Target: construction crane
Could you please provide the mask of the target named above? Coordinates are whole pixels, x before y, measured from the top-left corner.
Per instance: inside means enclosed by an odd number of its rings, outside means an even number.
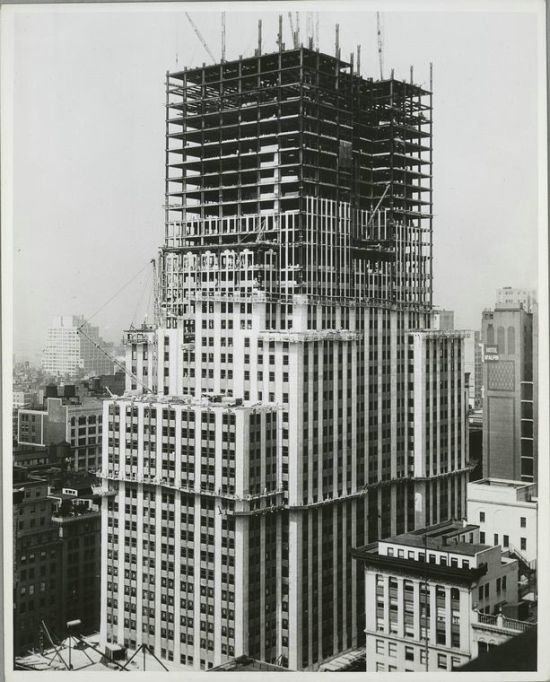
[[[189,14],[189,13],[185,12],[185,15],[192,27],[195,33],[211,59],[214,63],[217,61],[201,34],[196,25]]]
[[[77,333],[85,337],[95,348],[101,352],[115,365],[131,378],[134,382],[139,383],[146,392],[155,393],[142,382],[128,369],[124,363],[122,363],[110,353],[103,348],[100,344],[85,331],[86,321],[77,328]]]
[[[384,77],[383,74],[383,34],[382,17],[380,12],[376,12],[377,22],[377,37],[378,51],[380,74],[380,78],[382,81]]]

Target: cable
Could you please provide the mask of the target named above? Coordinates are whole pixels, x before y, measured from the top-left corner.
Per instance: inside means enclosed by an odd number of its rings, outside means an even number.
[[[95,312],[81,324],[79,328],[80,328],[87,324],[94,317],[108,305],[115,298],[132,282],[148,267],[149,263],[147,263],[144,267],[139,270],[134,276],[118,289],[113,296]]]
[[[140,297],[137,298],[136,305],[132,318],[132,324],[135,322],[140,304],[145,300],[145,296],[147,289],[149,286],[149,277],[147,277],[144,284],[143,290]],[[145,310],[145,314],[147,313],[148,307],[148,302]],[[150,300],[151,292],[149,290],[149,297],[148,301]]]

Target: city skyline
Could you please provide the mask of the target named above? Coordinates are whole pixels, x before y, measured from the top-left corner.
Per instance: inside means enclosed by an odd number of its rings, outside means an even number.
[[[137,279],[92,320],[109,340],[118,341],[123,328],[142,321],[151,282],[148,260],[156,254],[163,224],[162,193],[162,80],[166,69],[188,66],[211,62],[181,10],[162,12],[148,7],[139,12],[119,9],[106,15],[96,11],[17,13],[15,20],[15,130],[14,273],[14,353],[25,356],[41,353],[50,318],[61,313],[92,315],[135,274]],[[536,287],[536,268],[523,265],[535,262],[537,251],[537,109],[536,14],[521,13],[455,13],[451,22],[448,13],[383,12],[386,76],[394,66],[397,78],[408,79],[411,64],[416,82],[428,82],[429,62],[434,61],[434,170],[434,304],[455,311],[457,328],[479,328],[482,308],[493,305],[496,289],[502,286]],[[339,23],[343,58],[361,42],[362,75],[378,77],[375,12],[360,12],[361,22],[353,14],[321,12],[321,49],[333,53],[335,23]],[[238,20],[249,40],[240,45],[236,13],[227,12],[227,57],[247,56],[256,42],[256,19],[262,18],[265,45],[275,47],[277,12],[239,12]],[[210,48],[218,55],[220,14],[201,11],[193,15]],[[27,296],[28,284],[40,268],[42,281],[32,297]],[[463,202],[458,188],[469,186],[476,190]],[[467,41],[476,41],[479,49],[471,54],[462,50]],[[31,104],[37,95],[49,104],[37,111]],[[128,264],[123,245],[132,242],[132,265]],[[57,245],[47,252],[49,267],[42,267],[46,244]],[[522,52],[510,53],[507,46],[517,41]],[[38,159],[31,155],[38,142],[44,150]],[[50,159],[56,159],[56,174],[48,174]],[[284,16],[284,39],[290,41],[288,22]],[[490,172],[506,162],[507,174]],[[27,202],[29,184],[38,200]],[[83,35],[85,30],[98,36],[98,43]],[[70,191],[55,192],[59,182]],[[447,276],[459,260],[456,276]],[[513,187],[514,201],[507,200]]]
[[[538,351],[547,329],[541,218],[547,199],[543,186],[542,48],[545,44],[540,1],[501,11],[403,11],[353,3],[322,12],[267,11],[269,5],[197,5],[13,9],[2,24],[3,84],[13,85],[3,124],[5,205],[3,243],[15,258],[4,262],[9,288],[11,387],[12,462],[6,473],[12,508],[8,525],[6,645],[17,669],[74,669],[72,651],[93,649],[89,670],[146,670],[148,655],[165,671],[455,671],[478,665],[495,670],[541,670],[536,628],[544,626],[544,591],[536,572],[547,563],[538,512],[546,503],[544,480],[547,427],[538,405],[546,400],[547,355]],[[524,651],[507,664],[504,647],[530,640]],[[93,366],[99,351],[119,353],[117,362]],[[19,361],[44,352],[42,369]],[[59,660],[46,661],[50,645]]]

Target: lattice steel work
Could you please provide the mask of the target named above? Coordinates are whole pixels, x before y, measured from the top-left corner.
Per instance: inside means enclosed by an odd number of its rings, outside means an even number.
[[[226,266],[228,251],[253,253],[249,288],[283,300],[297,293],[329,299],[373,300],[424,307],[431,305],[432,188],[431,183],[431,92],[394,79],[378,81],[362,79],[343,61],[303,47],[167,75],[166,234],[163,255],[163,291],[166,310],[181,316],[189,290],[223,294],[225,287],[220,276]],[[190,273],[182,254],[208,254],[207,259],[195,259]],[[234,281],[235,291],[246,295],[247,288]],[[220,272],[204,275],[204,265]]]

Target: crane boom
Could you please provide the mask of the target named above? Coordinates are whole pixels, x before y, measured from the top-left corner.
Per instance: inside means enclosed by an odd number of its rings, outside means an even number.
[[[377,35],[378,51],[379,61],[380,75],[380,79],[383,80],[383,48],[382,21],[381,13],[378,11],[376,15],[377,19]]]
[[[192,27],[195,33],[203,46],[214,63],[216,59],[201,34],[196,25],[189,14],[189,13],[185,12],[185,15]]]
[[[77,333],[81,334],[112,362],[123,371],[134,381],[142,386],[148,393],[155,393],[136,377],[124,364],[119,361],[92,338],[84,329],[85,323],[77,327]]]

